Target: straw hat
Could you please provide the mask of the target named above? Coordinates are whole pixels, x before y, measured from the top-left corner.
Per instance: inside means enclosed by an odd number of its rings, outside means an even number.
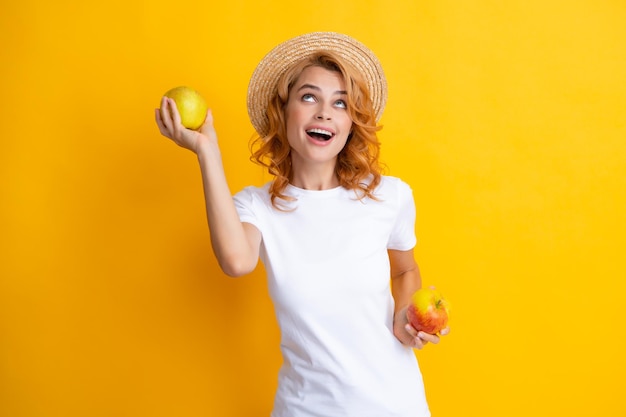
[[[330,51],[336,53],[355,69],[361,73],[368,87],[375,112],[377,121],[381,118],[387,99],[387,85],[385,76],[379,61],[372,51],[358,41],[346,35],[332,32],[313,32],[296,37],[279,44],[268,53],[260,62],[253,73],[249,85],[247,98],[248,112],[252,125],[260,136],[266,135],[269,129],[266,113],[267,107],[271,97],[275,94],[277,82],[282,73],[292,65],[311,54],[320,51]]]

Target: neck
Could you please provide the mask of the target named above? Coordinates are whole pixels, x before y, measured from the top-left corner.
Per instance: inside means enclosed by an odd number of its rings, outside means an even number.
[[[334,170],[334,164],[330,169],[321,167],[311,167],[304,169],[294,170],[293,178],[290,182],[293,186],[308,190],[325,190],[335,188],[339,186],[339,181]]]

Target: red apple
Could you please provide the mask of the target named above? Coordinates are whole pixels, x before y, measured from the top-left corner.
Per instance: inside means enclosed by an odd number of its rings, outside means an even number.
[[[446,327],[448,321],[450,306],[446,299],[442,296],[440,292],[432,288],[421,288],[412,295],[411,302],[407,310],[407,317],[409,322],[416,330],[425,332],[431,334],[436,334]]]

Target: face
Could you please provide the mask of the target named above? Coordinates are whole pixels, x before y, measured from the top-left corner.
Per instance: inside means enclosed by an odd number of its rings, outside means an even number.
[[[322,167],[334,170],[337,156],[346,143],[352,127],[352,123],[347,108],[347,97],[344,80],[341,73],[327,70],[321,67],[313,66],[305,69],[291,88],[285,110],[286,130],[289,143],[291,147],[292,165],[295,171],[307,167]]]

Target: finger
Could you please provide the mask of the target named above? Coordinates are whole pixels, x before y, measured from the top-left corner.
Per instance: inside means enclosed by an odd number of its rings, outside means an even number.
[[[155,120],[157,124],[159,131],[163,136],[167,136],[167,131],[162,121],[160,109],[155,109]]]
[[[174,124],[176,127],[180,125],[181,125],[181,117],[176,105],[176,103],[173,99],[169,98],[167,98],[168,103],[170,108],[170,113],[171,113]]]
[[[163,132],[163,130],[164,126],[161,117],[161,113],[159,108],[155,109],[155,120],[160,131]]]
[[[409,345],[416,349],[420,350],[424,348],[424,347],[428,342],[419,338],[420,337],[417,337],[412,339],[410,344]]]
[[[421,350],[425,345],[429,341],[424,340],[419,337],[419,332],[415,329],[409,324],[406,324],[405,327],[406,332],[409,334],[410,338],[406,344],[411,347]]]
[[[213,127],[213,119],[212,110],[208,108],[203,124],[200,129],[200,133],[208,134],[211,130],[215,129]]]
[[[429,342],[435,344],[439,343],[440,338],[436,335],[429,334],[424,332],[419,332],[418,334],[418,338],[425,342]]]
[[[450,328],[448,327],[446,327],[440,331],[439,334],[439,335],[444,336],[449,334],[450,332]]]
[[[405,330],[410,334],[412,338],[417,338],[418,336],[418,331],[411,326],[410,324],[406,324],[405,326]]]
[[[167,97],[163,96],[161,101],[160,114],[160,119],[162,124],[166,131],[171,132],[172,126],[172,120],[169,103]]]

